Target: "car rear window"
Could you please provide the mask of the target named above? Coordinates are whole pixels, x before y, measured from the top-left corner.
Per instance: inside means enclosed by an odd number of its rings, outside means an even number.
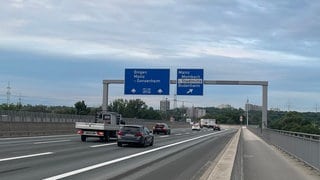
[[[156,124],[157,129],[158,128],[162,128],[166,126],[162,124],[161,124]]]
[[[140,128],[138,127],[128,126],[124,126],[126,127],[122,127],[122,131],[125,132],[129,132],[133,133],[141,131],[140,130]]]

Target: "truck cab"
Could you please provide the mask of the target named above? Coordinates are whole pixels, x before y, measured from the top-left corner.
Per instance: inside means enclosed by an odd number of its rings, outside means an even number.
[[[96,114],[95,123],[101,123],[115,125],[124,125],[125,123],[126,122],[122,119],[122,115],[115,112],[100,112]]]

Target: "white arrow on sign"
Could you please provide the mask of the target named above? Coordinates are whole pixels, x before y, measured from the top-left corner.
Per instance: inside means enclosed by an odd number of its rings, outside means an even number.
[[[133,88],[131,91],[131,93],[135,94],[136,92],[137,91]]]
[[[192,94],[193,90],[194,89],[189,89],[187,92],[187,94]]]
[[[164,93],[163,92],[163,90],[162,89],[158,89],[157,93],[158,92],[160,94]]]

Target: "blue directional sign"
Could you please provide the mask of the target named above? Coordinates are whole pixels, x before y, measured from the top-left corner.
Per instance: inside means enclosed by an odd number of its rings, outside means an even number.
[[[170,79],[170,70],[168,69],[125,69],[125,94],[136,95],[169,95]]]
[[[177,72],[177,95],[203,95],[203,69],[178,69]]]

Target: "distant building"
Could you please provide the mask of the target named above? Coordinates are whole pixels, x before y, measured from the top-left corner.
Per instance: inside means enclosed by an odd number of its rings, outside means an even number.
[[[206,110],[201,108],[197,108],[191,107],[192,108],[188,108],[186,114],[187,112],[187,116],[191,118],[198,118],[202,117],[206,115]]]
[[[206,115],[206,110],[201,108],[196,108],[196,117],[198,118],[202,117]]]
[[[249,110],[257,111],[261,111],[262,110],[262,106],[254,105],[255,104],[246,103],[245,106],[245,111],[248,111],[246,110],[251,111]]]
[[[161,100],[160,103],[160,111],[164,111],[162,112],[170,110],[170,101],[166,99],[167,100]]]
[[[281,111],[280,108],[270,108],[271,111]]]
[[[228,104],[220,104],[222,105],[218,105],[217,108],[222,109],[229,109],[234,108],[230,105]]]

